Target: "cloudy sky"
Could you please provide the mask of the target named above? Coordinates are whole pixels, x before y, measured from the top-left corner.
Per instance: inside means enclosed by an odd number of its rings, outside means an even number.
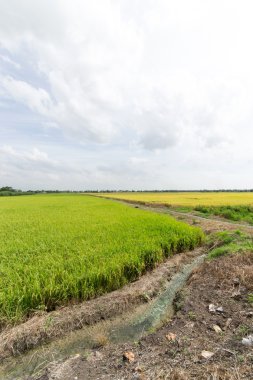
[[[20,0],[0,0],[0,187],[6,185],[26,189],[182,189],[253,188],[253,51],[252,47],[253,27],[253,0]]]

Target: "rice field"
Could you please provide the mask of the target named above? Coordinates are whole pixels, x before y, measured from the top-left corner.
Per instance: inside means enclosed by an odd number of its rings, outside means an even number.
[[[253,205],[253,192],[184,192],[161,192],[163,193],[155,192],[120,192],[116,193],[98,193],[95,195],[106,197],[118,199],[126,200],[159,204],[164,204],[174,206],[187,206],[191,207],[200,206],[223,206],[228,205],[232,206],[243,205]]]
[[[0,197],[0,326],[23,320],[38,310],[50,311],[61,305],[91,298],[118,288],[135,279],[169,255],[193,248],[201,243],[204,235],[199,228],[191,227],[168,216],[137,209],[112,201],[85,195],[66,195],[35,195],[19,197]]]

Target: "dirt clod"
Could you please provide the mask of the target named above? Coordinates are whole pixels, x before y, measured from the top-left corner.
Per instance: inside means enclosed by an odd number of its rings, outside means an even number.
[[[166,337],[168,341],[175,341],[176,339],[176,334],[175,334],[171,332],[167,334]]]
[[[129,351],[130,352],[125,352],[123,355],[123,360],[131,363],[132,362],[135,360],[135,356],[133,352]]]

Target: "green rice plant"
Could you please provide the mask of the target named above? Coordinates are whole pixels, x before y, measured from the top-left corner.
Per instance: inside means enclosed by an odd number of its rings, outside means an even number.
[[[186,250],[192,249],[203,241],[204,236],[201,230],[177,221],[171,217],[134,208],[112,201],[85,195],[41,195],[22,197],[1,197],[0,202],[0,325],[23,320],[38,310],[50,311],[69,302],[79,302],[119,288],[127,283],[136,279],[146,271],[153,268],[168,256]]]

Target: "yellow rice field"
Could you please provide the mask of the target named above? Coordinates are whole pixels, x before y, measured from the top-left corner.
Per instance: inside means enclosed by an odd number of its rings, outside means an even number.
[[[144,202],[162,204],[166,204],[174,206],[192,206],[192,207],[200,205],[204,206],[239,205],[253,205],[253,192],[205,192],[176,192],[178,193],[170,192],[159,193],[155,192],[121,192],[117,193],[100,193],[95,195],[111,198]]]

